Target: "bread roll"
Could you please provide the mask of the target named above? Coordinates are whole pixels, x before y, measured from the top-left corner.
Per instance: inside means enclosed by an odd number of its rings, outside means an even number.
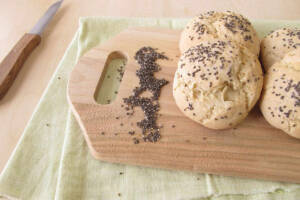
[[[282,60],[274,64],[266,73],[264,86],[262,96],[260,103],[260,108],[263,115],[268,122],[273,126],[284,131],[293,137],[300,138],[300,49],[297,49],[286,54]]]
[[[296,49],[300,48],[300,30],[294,30],[287,28],[282,28],[284,29],[280,29],[273,31],[264,38],[261,43],[261,58],[262,64],[266,72],[274,63],[275,63],[280,61],[287,53]]]
[[[234,42],[239,45],[243,46],[247,48],[254,54],[258,56],[260,49],[260,42],[256,32],[249,21],[241,15],[229,11],[223,12],[218,12],[212,11],[200,15],[192,19],[186,26],[182,32],[179,46],[182,54],[191,47],[197,45],[202,42],[208,40],[220,39],[225,40],[230,40]]]
[[[239,47],[236,43],[227,40],[215,39],[216,40],[204,41],[184,52],[180,58],[174,80],[173,89],[173,94],[177,105],[184,114],[191,119],[209,128],[216,129],[224,129],[232,127],[236,125],[246,117],[259,98],[262,88],[263,80],[261,67],[257,57],[251,51],[244,47]]]

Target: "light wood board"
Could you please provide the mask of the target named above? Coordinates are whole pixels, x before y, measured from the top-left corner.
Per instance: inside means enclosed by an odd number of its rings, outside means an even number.
[[[68,87],[68,97],[74,113],[81,127],[92,154],[97,159],[109,162],[146,166],[179,170],[189,170],[197,172],[204,172],[216,174],[300,183],[300,140],[292,138],[281,131],[271,127],[263,118],[258,109],[254,109],[243,123],[233,129],[218,131],[207,129],[187,118],[178,110],[172,95],[172,80],[176,69],[179,55],[178,42],[180,32],[172,30],[147,28],[131,28],[121,33],[105,43],[87,52],[79,61],[71,75]],[[122,99],[129,96],[138,82],[135,72],[139,67],[133,58],[137,50],[144,46],[157,47],[159,52],[165,52],[169,60],[158,62],[163,69],[156,75],[171,81],[168,85],[164,86],[159,100],[161,107],[158,123],[164,126],[161,132],[162,138],[156,143],[143,142],[134,145],[132,138],[141,136],[139,129],[134,124],[143,118],[143,113],[137,109],[133,116],[128,117],[125,109],[121,108]],[[117,98],[111,104],[103,105],[97,104],[94,97],[98,84],[103,79],[104,67],[109,54],[109,59],[123,55],[127,58],[127,63],[124,76],[120,86]],[[127,133],[134,129],[136,133],[133,137]]]

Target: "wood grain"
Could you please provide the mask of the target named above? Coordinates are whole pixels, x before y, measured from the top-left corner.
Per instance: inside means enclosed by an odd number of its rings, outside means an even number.
[[[219,131],[207,129],[187,118],[179,111],[172,97],[172,81],[177,65],[179,54],[178,45],[179,31],[148,28],[131,28],[121,33],[109,41],[87,52],[80,60],[72,72],[68,87],[69,102],[82,129],[93,156],[98,159],[110,162],[182,170],[187,170],[217,174],[300,183],[300,140],[295,139],[272,127],[266,122],[257,108],[253,110],[244,122],[234,129]],[[133,116],[128,117],[125,109],[121,108],[122,98],[127,97],[138,82],[135,72],[139,67],[133,58],[136,51],[143,46],[150,46],[165,52],[169,60],[158,62],[163,69],[157,74],[171,82],[163,88],[159,101],[161,106],[159,124],[163,124],[161,141],[154,143],[148,143],[142,142],[137,145],[133,143],[133,137],[127,131],[136,130],[135,137],[139,137],[140,130],[134,125],[143,118],[143,113],[137,109]],[[116,100],[110,104],[106,105],[97,104],[94,99],[94,95],[108,56],[115,51],[122,52],[127,58],[127,63],[123,79]]]
[[[39,44],[41,40],[40,36],[36,34],[31,34],[27,33],[23,35],[23,36],[16,44],[13,48],[3,60],[0,64],[0,99],[2,99],[6,93],[13,83],[17,75],[21,69],[24,63],[28,57],[32,52]]]

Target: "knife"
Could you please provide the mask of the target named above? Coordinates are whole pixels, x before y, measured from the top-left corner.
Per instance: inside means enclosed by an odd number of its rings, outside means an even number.
[[[13,48],[3,60],[0,64],[0,100],[4,97],[9,88],[10,88],[18,73],[21,69],[24,63],[33,50],[38,46],[41,41],[41,35],[43,31],[47,25],[51,20],[61,5],[64,0],[60,0],[50,6],[43,16],[39,20],[29,33],[25,33],[21,39],[17,42]]]

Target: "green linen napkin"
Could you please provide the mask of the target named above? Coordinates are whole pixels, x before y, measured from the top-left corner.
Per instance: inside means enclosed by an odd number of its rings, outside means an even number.
[[[80,56],[91,48],[112,37],[116,34],[130,26],[153,26],[166,27],[175,29],[183,27],[188,19],[162,19],[132,18],[128,19],[120,18],[87,17],[80,20],[80,26],[43,95],[34,113],[10,159],[0,177],[0,196],[12,199],[36,200],[81,200],[114,200],[118,199],[139,200],[274,200],[295,200],[300,198],[300,185],[276,182],[254,180],[179,171],[173,171],[108,163],[92,159],[80,129],[69,108],[66,97],[66,88],[69,75]],[[273,29],[285,26],[300,27],[300,22],[277,21],[257,21],[253,24],[261,36]],[[101,95],[106,95],[105,91],[101,91]]]

